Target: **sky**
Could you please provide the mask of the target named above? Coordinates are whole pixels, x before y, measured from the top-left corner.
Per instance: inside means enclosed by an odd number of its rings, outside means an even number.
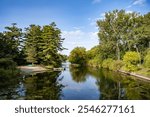
[[[61,52],[65,54],[69,55],[70,51],[75,47],[80,46],[84,47],[88,50],[99,43],[99,40],[97,36],[98,28],[96,24],[96,20],[104,19],[105,12],[111,11],[117,9],[123,9],[127,11],[125,12],[136,12],[142,14],[142,15],[147,13],[150,12],[150,0],[0,0],[0,32],[5,31],[4,26],[10,26],[12,22],[13,23],[17,23],[18,27],[23,28],[27,27],[31,24],[35,24],[43,26],[49,24],[54,21],[57,25],[58,28],[61,29],[62,33],[62,37],[65,38],[63,45],[63,46],[68,49]]]

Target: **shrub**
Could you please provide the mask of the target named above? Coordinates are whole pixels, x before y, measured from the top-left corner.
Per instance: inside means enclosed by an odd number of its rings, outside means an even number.
[[[114,61],[112,66],[112,70],[116,70],[114,71],[119,70],[123,67],[124,64],[123,61],[119,60],[115,60],[117,61]]]
[[[147,54],[144,59],[144,63],[145,67],[146,67],[150,68],[150,51],[148,51]]]
[[[94,58],[88,61],[88,65],[94,67],[99,67],[97,68],[101,67],[102,61],[101,57],[99,56],[95,56]]]
[[[107,69],[111,69],[112,66],[111,65],[113,64],[114,60],[110,58],[106,59],[102,62],[102,67]]]
[[[138,67],[137,65],[140,60],[140,56],[139,53],[132,51],[134,52],[131,51],[129,52],[125,52],[127,53],[123,56],[123,60],[125,67],[124,65],[124,70],[132,72],[133,71],[135,71],[139,68]]]

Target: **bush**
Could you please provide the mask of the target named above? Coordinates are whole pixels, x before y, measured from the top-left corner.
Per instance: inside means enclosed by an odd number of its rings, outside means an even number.
[[[99,56],[97,56],[92,59],[88,61],[88,65],[94,67],[99,67],[97,68],[101,67],[102,61],[101,57]]]
[[[118,70],[120,70],[123,66],[124,65],[123,61],[119,60],[113,61],[113,64],[111,66],[113,67],[111,69],[115,71]]]
[[[125,52],[127,53],[123,56],[123,60],[125,67],[124,65],[124,70],[131,72],[134,71],[138,70],[138,65],[137,67],[139,60],[140,62],[140,57],[139,53],[132,51],[134,52],[131,51],[129,52]]]
[[[148,51],[147,54],[144,59],[144,66],[150,68],[150,51]]]
[[[126,52],[126,53],[123,57],[123,61],[128,64],[129,63],[135,65],[137,65],[140,59],[140,57],[139,53],[133,51],[133,53],[131,50],[130,52]]]
[[[109,58],[107,59],[105,59],[102,63],[102,67],[108,69],[112,69],[112,65],[114,61],[113,59]]]

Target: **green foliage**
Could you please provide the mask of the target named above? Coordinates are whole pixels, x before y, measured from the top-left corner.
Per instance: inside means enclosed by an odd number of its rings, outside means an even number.
[[[138,66],[137,66],[139,61],[141,60],[139,60],[140,56],[139,53],[133,51],[133,53],[131,50],[130,52],[126,52],[126,53],[123,58],[123,61],[125,65],[124,68],[124,70],[129,71],[134,71],[138,70]]]
[[[41,27],[37,25],[38,26],[34,25],[30,25],[30,27],[26,28],[25,39],[25,52],[27,56],[26,58],[27,62],[34,64],[35,63],[39,63],[39,56],[38,56],[40,48],[41,34]]]
[[[78,47],[74,48],[71,52],[69,57],[69,61],[74,64],[76,64],[85,65],[87,60],[86,51],[87,50],[83,47]]]
[[[139,55],[140,57],[139,53],[132,51],[128,51],[130,52],[126,52],[125,56],[124,54],[123,60],[125,63],[126,64],[131,63],[129,64],[137,65],[139,61]]]
[[[126,13],[126,11],[124,10],[113,10],[115,11],[105,13],[105,19],[103,20],[98,20],[97,23],[99,30],[98,34],[100,43],[100,51],[102,54],[104,59],[111,58],[120,60],[127,51],[136,51],[141,53],[139,54],[143,54],[143,52],[149,47],[150,41],[150,22],[149,24],[150,13],[146,14],[147,15],[142,16],[139,14],[134,12],[132,13]]]
[[[0,80],[9,79],[17,75],[19,72],[16,67],[16,63],[11,59],[5,58],[1,58],[0,61]]]
[[[144,63],[145,67],[150,68],[150,49],[147,53],[147,54],[144,59]]]
[[[120,70],[123,66],[124,65],[123,61],[119,60],[117,60],[113,62],[113,69],[111,70]]]
[[[56,67],[60,66],[62,61],[64,60],[61,54],[58,53],[62,50],[63,50],[62,43],[64,39],[61,38],[61,33],[60,29],[57,28],[55,23],[54,22],[49,25],[45,25],[42,27],[41,27],[37,25],[30,25],[30,27],[26,28],[26,37],[25,35],[26,41],[25,45],[26,51],[27,58],[26,56],[26,58],[29,63],[33,63],[43,64],[47,66],[51,66]]]
[[[42,44],[41,48],[42,52],[40,54],[42,61],[43,64],[48,65],[46,64],[50,65],[54,65],[54,67],[56,67],[60,65],[61,65],[61,56],[58,52],[62,50],[63,50],[62,43],[64,39],[62,38],[61,37],[61,33],[60,29],[57,28],[55,23],[54,22],[49,25],[47,25],[43,26],[41,38],[42,38]]]
[[[61,61],[64,62],[68,59],[68,56],[66,55],[62,55],[64,54],[60,55],[61,57]]]
[[[0,68],[9,69],[16,69],[16,63],[11,59],[5,58],[1,58],[0,61]]]
[[[94,47],[86,52],[87,56],[88,63],[87,61],[88,66],[97,67],[101,67],[102,61],[102,59],[103,61],[102,56],[100,52],[99,46],[94,46]]]
[[[2,34],[0,31],[0,58],[10,58],[14,60],[17,64],[23,63],[24,61],[24,57],[22,52],[23,44],[23,36],[22,29],[18,28],[16,23],[14,23],[10,26],[5,27],[6,31],[5,30]]]
[[[110,65],[115,61],[113,59],[109,58],[107,59],[105,59],[102,63],[102,67],[107,69],[111,69],[111,66]]]
[[[102,65],[102,61],[101,56],[96,56],[92,59],[88,60],[88,65],[94,67],[100,68]]]
[[[88,58],[89,60],[95,58],[95,57],[97,54],[98,52],[99,54],[99,46],[95,46],[86,52],[87,56],[87,60]]]

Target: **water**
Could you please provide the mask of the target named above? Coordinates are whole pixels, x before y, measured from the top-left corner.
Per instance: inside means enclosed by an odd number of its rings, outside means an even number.
[[[0,78],[0,99],[4,99],[33,100],[37,99],[38,100],[92,100],[108,100],[129,99],[150,99],[150,82],[146,81],[139,80],[135,77],[127,76],[114,72],[108,71],[103,69],[95,70],[97,69],[87,68],[83,68],[67,67],[65,71],[48,72],[33,74],[9,79],[1,80]]]

